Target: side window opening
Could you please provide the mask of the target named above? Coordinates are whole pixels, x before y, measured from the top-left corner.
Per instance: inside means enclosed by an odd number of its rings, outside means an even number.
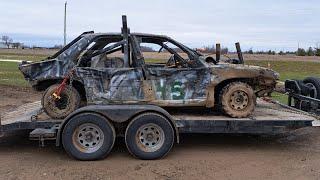
[[[121,37],[116,37],[118,38],[100,38],[89,44],[89,46],[83,51],[79,57],[79,66],[85,67],[98,68],[123,68],[124,66],[124,57],[123,50],[122,52],[124,42]]]
[[[140,48],[143,56],[145,60],[145,64],[166,64],[168,60],[172,55],[172,54],[166,51],[161,45],[153,43],[140,43]]]
[[[189,55],[180,48],[171,42],[165,39],[150,37],[142,37],[139,45],[145,61],[146,66],[160,67],[177,68],[188,67],[188,64],[186,63],[189,59]]]

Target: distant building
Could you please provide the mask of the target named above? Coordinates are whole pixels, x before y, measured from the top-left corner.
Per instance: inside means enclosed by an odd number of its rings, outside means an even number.
[[[5,44],[6,43],[0,42],[0,49],[8,48]],[[13,43],[10,43],[9,45],[9,49],[10,48],[14,48]]]
[[[4,48],[8,48],[7,47],[3,42],[0,42],[0,49]]]

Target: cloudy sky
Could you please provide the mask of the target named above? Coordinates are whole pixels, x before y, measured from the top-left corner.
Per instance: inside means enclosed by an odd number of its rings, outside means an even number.
[[[116,0],[112,1],[106,0],[68,0],[67,32],[69,41],[83,31],[94,30],[98,32],[116,32],[120,31],[122,13],[128,15],[128,23],[132,32],[142,32],[162,34],[168,35],[192,47],[198,47],[219,42],[231,48],[236,41],[242,42],[243,49],[253,48],[255,50],[269,49],[276,50],[295,50],[297,46],[306,47],[320,45],[320,0],[270,0],[266,1],[256,0],[174,0]],[[49,46],[63,43],[63,22],[64,0],[30,0],[26,1],[16,0],[0,0],[0,35],[9,35],[16,41],[20,41],[28,45]]]

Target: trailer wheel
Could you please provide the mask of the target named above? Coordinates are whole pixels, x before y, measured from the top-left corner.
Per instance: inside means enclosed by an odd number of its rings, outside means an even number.
[[[80,107],[80,100],[81,102],[80,96],[77,90],[73,87],[68,87],[63,91],[61,93],[61,99],[57,100],[52,96],[55,91],[59,86],[58,84],[54,84],[48,88],[47,89],[43,95],[42,98],[41,102],[45,112],[51,117],[57,119],[62,119],[69,115],[72,112]]]
[[[62,133],[62,143],[64,148],[68,154],[76,159],[81,160],[96,160],[105,158],[111,151],[115,141],[115,136],[116,138],[114,127],[103,117],[99,115],[86,113],[88,114],[81,114],[74,117],[66,124]]]
[[[125,141],[129,152],[134,156],[141,159],[148,160],[158,159],[163,157],[168,154],[172,147],[174,142],[174,130],[172,126],[168,120],[164,116],[154,113],[145,113],[138,116],[131,121],[128,126],[126,130],[125,137]]]
[[[310,88],[311,92],[310,93],[310,97],[318,99],[320,99],[320,79],[313,77],[309,77],[304,80],[303,81],[303,82],[306,86]]]
[[[223,88],[220,94],[219,100],[221,108],[222,108],[223,112],[232,117],[237,118],[243,118],[247,117],[253,113],[256,103],[256,97],[253,90],[251,86],[250,87],[247,83],[239,82],[232,82]]]

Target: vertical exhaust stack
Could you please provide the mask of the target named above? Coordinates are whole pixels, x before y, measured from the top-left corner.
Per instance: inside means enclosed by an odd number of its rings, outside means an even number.
[[[221,55],[221,46],[218,42],[216,45],[216,62],[218,63],[220,61]]]
[[[124,63],[125,67],[129,67],[129,58],[130,60],[129,53],[129,29],[127,25],[127,19],[126,15],[123,15],[122,18],[122,28],[121,30],[124,41],[125,39],[125,44],[123,45],[124,47],[123,46],[124,59]]]
[[[238,42],[234,45],[236,45],[237,52],[239,60],[239,64],[244,64],[244,62],[243,55],[241,50],[240,43]]]

